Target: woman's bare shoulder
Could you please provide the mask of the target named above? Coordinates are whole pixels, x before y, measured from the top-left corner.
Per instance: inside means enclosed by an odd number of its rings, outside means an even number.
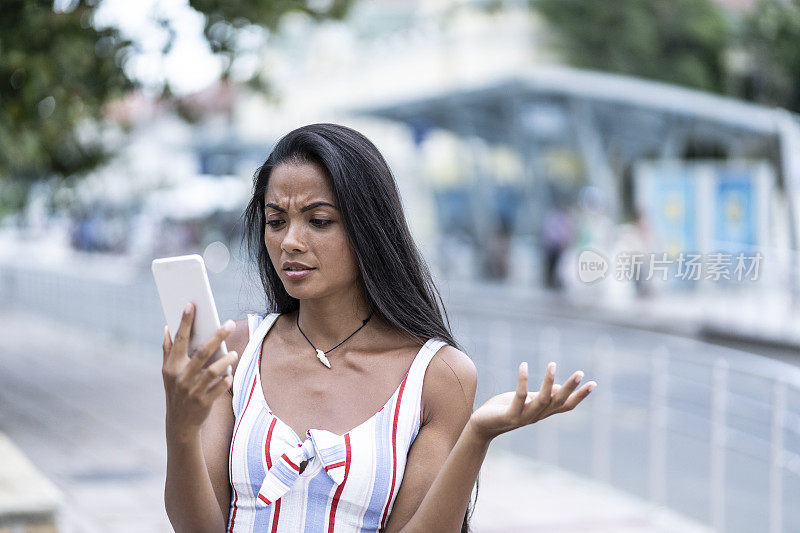
[[[246,317],[241,319],[235,320],[236,328],[225,341],[228,351],[235,351],[240,355],[241,355],[249,341],[249,329],[248,320]]]
[[[433,412],[447,412],[465,405],[471,413],[477,387],[477,369],[470,357],[460,350],[450,345],[445,345],[437,351],[427,368],[423,382],[423,418],[427,418]]]
[[[234,374],[238,365],[239,360],[249,341],[249,327],[248,320],[246,317],[235,321],[236,326],[235,330],[224,340],[228,351],[235,351],[238,356],[236,360],[232,366],[232,370]],[[230,389],[228,391],[232,396],[232,390]]]

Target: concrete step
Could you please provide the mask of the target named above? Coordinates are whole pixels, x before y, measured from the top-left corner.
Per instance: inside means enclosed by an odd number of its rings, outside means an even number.
[[[63,496],[56,486],[37,469],[24,454],[4,433],[0,433],[0,506],[0,533],[54,533],[58,531],[58,524],[63,504]]]

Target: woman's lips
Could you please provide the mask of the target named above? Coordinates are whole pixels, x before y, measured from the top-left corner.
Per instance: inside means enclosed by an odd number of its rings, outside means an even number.
[[[299,270],[284,270],[287,277],[292,280],[301,279],[305,277],[312,272],[315,268]]]

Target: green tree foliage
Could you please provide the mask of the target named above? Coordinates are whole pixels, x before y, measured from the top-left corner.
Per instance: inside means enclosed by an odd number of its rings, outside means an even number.
[[[569,62],[580,67],[615,72],[664,81],[717,92],[723,92],[725,82],[724,53],[729,37],[729,28],[723,13],[711,0],[529,0],[531,7],[540,13],[555,33],[558,48]]]
[[[136,51],[136,44],[123,38],[115,28],[97,29],[92,20],[102,0],[1,0],[0,5],[0,211],[7,211],[22,202],[29,183],[43,177],[80,175],[94,168],[110,156],[99,142],[97,125],[105,113],[107,103],[124,94],[136,85],[125,72],[125,63]],[[282,15],[294,11],[302,12],[317,20],[344,17],[353,0],[191,0],[190,5],[206,17],[204,32],[212,50],[228,59],[223,78],[228,78],[232,64],[240,51],[239,30],[258,26],[271,30],[277,29]],[[160,18],[157,22],[171,35],[161,53],[168,53],[175,36],[168,20]],[[172,99],[169,85],[165,82],[161,95],[166,99]],[[260,89],[265,87],[254,78],[254,85]]]
[[[742,46],[749,59],[740,94],[747,99],[787,108],[800,113],[800,0],[787,1],[761,0],[744,19],[742,41]]]
[[[97,29],[91,25],[96,6],[91,0],[75,0],[62,11],[56,11],[52,1],[38,0],[3,0],[0,10],[0,141],[0,186],[10,179],[29,181],[46,176],[79,174],[97,166],[107,155],[93,133],[92,121],[101,119],[104,104],[130,89],[133,84],[122,69],[132,46],[113,29]]]

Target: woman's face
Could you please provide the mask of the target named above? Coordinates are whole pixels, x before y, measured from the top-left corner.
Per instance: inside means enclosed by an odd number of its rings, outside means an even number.
[[[265,214],[266,222],[264,240],[270,259],[290,296],[299,299],[318,298],[338,293],[345,294],[356,286],[358,271],[353,251],[325,173],[319,165],[312,163],[281,163],[271,171],[265,196]],[[295,262],[311,269],[295,273],[287,271],[286,262]]]

